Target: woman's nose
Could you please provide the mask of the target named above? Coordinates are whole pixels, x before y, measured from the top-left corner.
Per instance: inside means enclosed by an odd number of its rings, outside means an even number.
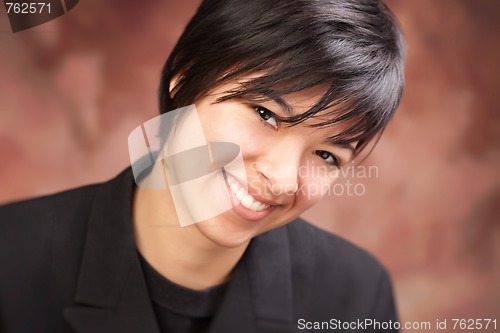
[[[293,144],[291,141],[275,147],[267,152],[266,157],[262,162],[259,170],[267,181],[267,185],[274,196],[287,195],[294,195],[298,191],[299,183],[299,168],[302,155],[300,147],[300,144]]]

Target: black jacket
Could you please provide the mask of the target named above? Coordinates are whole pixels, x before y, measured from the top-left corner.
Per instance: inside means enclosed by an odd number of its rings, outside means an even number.
[[[68,332],[91,333],[129,332],[156,333],[158,328],[142,272],[135,244],[131,220],[131,206],[134,183],[130,168],[111,181],[0,207],[0,333],[59,333]],[[222,306],[213,321],[211,332],[301,332],[320,324],[329,326],[331,332],[392,331],[374,329],[373,325],[363,325],[366,319],[376,320],[381,324],[395,321],[395,312],[389,278],[383,268],[367,253],[342,239],[312,226],[301,220],[296,220],[288,225],[255,237],[233,272]],[[340,329],[339,321],[348,323],[353,329]]]

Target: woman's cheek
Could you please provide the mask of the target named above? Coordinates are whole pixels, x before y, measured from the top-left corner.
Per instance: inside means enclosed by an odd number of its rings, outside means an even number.
[[[337,173],[330,174],[319,177],[314,175],[314,172],[310,177],[306,176],[301,178],[301,183],[299,187],[297,195],[299,195],[309,208],[318,202],[326,195],[331,192],[331,188],[337,178]]]
[[[311,207],[321,200],[323,196],[324,191],[322,188],[320,183],[316,182],[305,182],[299,187],[297,195],[300,199],[301,203],[307,208]]]
[[[241,116],[239,113],[228,110],[222,107],[220,110],[211,110],[211,112],[207,114],[203,114],[202,122],[207,141],[231,142],[239,145],[242,150],[245,147],[251,148],[252,144],[256,142],[255,138],[256,134],[255,130],[248,121],[245,116]]]

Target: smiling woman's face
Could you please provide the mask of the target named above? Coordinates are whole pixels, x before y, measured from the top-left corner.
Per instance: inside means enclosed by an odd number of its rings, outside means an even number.
[[[321,95],[320,90],[309,90],[282,97],[284,101],[292,108],[288,111],[272,100],[258,104],[244,99],[232,99],[218,103],[216,101],[222,93],[231,89],[231,84],[219,88],[196,103],[198,114],[207,142],[229,142],[237,144],[241,149],[247,176],[247,184],[228,172],[224,174],[233,206],[231,210],[205,221],[197,223],[196,227],[209,239],[220,245],[230,247],[241,245],[247,242],[256,235],[283,225],[291,221],[320,200],[328,190],[338,176],[339,167],[349,162],[352,158],[353,150],[351,146],[336,145],[328,142],[327,138],[339,133],[342,127],[312,128],[308,126],[322,120],[311,118],[300,124],[290,127],[278,121],[274,115],[281,117],[289,116],[288,112],[299,114],[309,109]]]

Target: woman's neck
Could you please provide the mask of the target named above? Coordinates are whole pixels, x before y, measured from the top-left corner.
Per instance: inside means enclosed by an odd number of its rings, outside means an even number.
[[[133,221],[136,245],[143,256],[157,271],[174,283],[193,289],[202,290],[220,284],[228,280],[231,272],[238,262],[246,249],[248,242],[236,247],[228,248],[215,243],[205,236],[198,228],[196,224],[185,227],[180,227],[173,203],[168,190],[154,190],[137,188],[134,195],[133,210]]]

